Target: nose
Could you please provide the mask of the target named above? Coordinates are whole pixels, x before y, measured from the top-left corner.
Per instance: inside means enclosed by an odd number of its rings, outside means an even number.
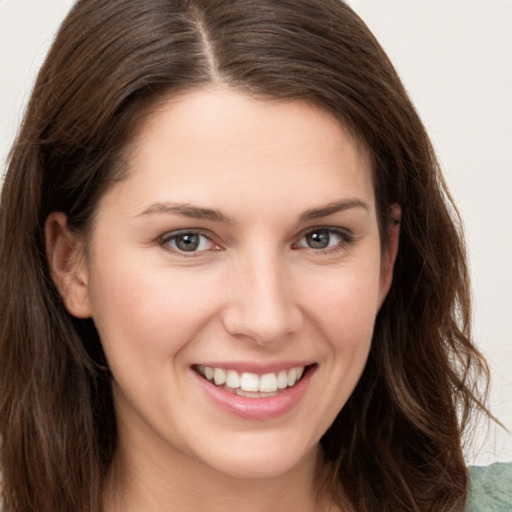
[[[260,251],[253,257],[246,259],[244,264],[239,265],[238,270],[232,273],[229,282],[228,302],[224,311],[224,326],[231,335],[239,337],[249,338],[260,345],[268,345],[284,340],[299,330],[303,321],[302,314],[294,291],[293,280],[290,273],[278,256],[272,256]]]

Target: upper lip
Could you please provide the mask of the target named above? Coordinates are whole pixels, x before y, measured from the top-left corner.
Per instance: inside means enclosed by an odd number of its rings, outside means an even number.
[[[306,367],[315,363],[312,361],[296,360],[298,361],[284,361],[265,364],[250,362],[217,361],[213,362],[210,361],[198,363],[192,366],[195,367],[200,366],[214,368],[220,368],[226,370],[233,370],[239,373],[248,372],[260,375],[271,373],[277,373],[283,370],[288,370],[299,367]]]

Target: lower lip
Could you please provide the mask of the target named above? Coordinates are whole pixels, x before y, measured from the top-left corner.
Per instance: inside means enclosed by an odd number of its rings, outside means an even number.
[[[203,389],[212,401],[221,408],[232,415],[242,418],[252,420],[266,420],[280,417],[288,412],[298,405],[306,392],[312,376],[316,367],[309,367],[300,381],[293,386],[284,390],[277,395],[271,397],[257,398],[250,398],[237,395],[216,386],[212,383],[202,377],[192,370]]]

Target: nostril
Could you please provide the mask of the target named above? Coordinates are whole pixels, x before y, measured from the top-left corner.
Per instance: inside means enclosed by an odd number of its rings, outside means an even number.
[[[246,309],[232,310],[226,313],[223,321],[225,328],[231,336],[249,338],[258,344],[263,345],[277,343],[288,338],[299,330],[302,322],[300,312],[291,310],[287,311],[281,306],[272,309],[268,305],[265,311],[262,307],[260,310],[248,308]]]

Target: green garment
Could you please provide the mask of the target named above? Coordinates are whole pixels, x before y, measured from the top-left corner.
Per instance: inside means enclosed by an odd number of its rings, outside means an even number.
[[[467,512],[512,512],[512,463],[496,463],[485,467],[475,466],[469,468],[470,480],[470,490],[467,502]]]

